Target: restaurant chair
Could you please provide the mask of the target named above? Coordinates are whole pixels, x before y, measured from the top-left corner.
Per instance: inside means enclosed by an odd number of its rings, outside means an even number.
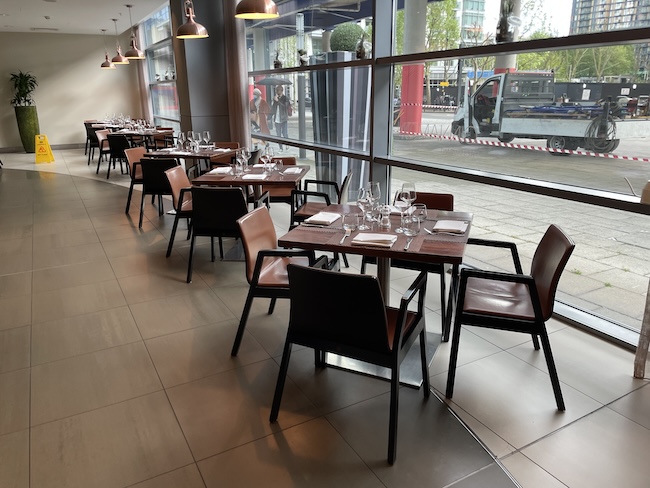
[[[99,152],[96,174],[98,174],[102,160],[104,159],[104,156],[110,154],[110,150],[108,141],[107,137],[111,130],[105,129],[100,129],[95,131],[97,139],[97,145]],[[94,150],[92,150],[88,158],[94,157]]]
[[[169,182],[172,194],[173,206],[175,210],[175,217],[166,254],[166,257],[170,257],[179,221],[182,218],[187,219],[187,240],[191,235],[191,220],[193,213],[193,209],[191,187],[191,182],[182,166],[178,165],[165,171],[165,174]]]
[[[156,130],[161,131],[165,131],[165,134],[156,134],[151,137],[147,137],[147,147],[149,151],[154,151],[174,146],[174,136],[172,127],[156,127]]]
[[[236,356],[240,346],[254,297],[263,297],[272,299],[267,313],[272,315],[277,298],[289,298],[289,284],[286,268],[288,264],[297,264],[310,265],[314,263],[315,257],[314,251],[300,250],[293,250],[278,248],[276,231],[267,206],[260,206],[238,219],[238,223],[245,255],[246,277],[249,284],[249,289],[232,349],[231,355]]]
[[[451,344],[450,359],[445,397],[452,398],[453,394],[461,329],[462,325],[468,325],[531,334],[535,350],[539,350],[539,342],[541,342],[558,409],[564,412],[565,406],[546,328],[545,323],[552,316],[557,286],[561,275],[575,246],[574,242],[558,226],[550,225],[541,240],[533,256],[530,275],[523,274],[518,254],[515,245],[513,255],[515,273],[491,272],[470,268],[461,268],[458,298]],[[489,241],[474,240],[473,244],[493,245]]]
[[[131,180],[125,211],[126,215],[129,213],[130,205],[134,187],[135,184],[142,184],[142,171],[140,161],[146,152],[146,149],[142,147],[137,147],[124,150]]]
[[[293,344],[314,349],[317,366],[324,366],[327,352],[390,369],[390,404],[387,463],[393,464],[396,458],[398,419],[399,382],[400,366],[415,341],[419,337],[423,395],[427,399],[430,394],[426,348],[426,338],[424,308],[427,276],[426,272],[421,272],[401,298],[399,309],[386,305],[378,280],[375,276],[351,274],[290,264],[288,268],[290,303],[290,314],[287,334],[270,415],[271,423],[277,419]],[[417,296],[417,304],[408,309]],[[317,303],[326,304],[319,307]]]
[[[266,185],[262,184],[262,193],[267,192],[269,193],[269,203],[286,203],[291,205],[292,201],[292,191],[299,188],[299,182],[289,182],[285,185]],[[281,160],[283,164],[283,167],[290,166],[295,166],[297,162],[296,158],[292,156],[286,156],[282,157],[273,157],[272,160],[275,161]]]
[[[86,133],[86,140],[85,144],[84,155],[87,155],[91,149],[91,147],[97,147],[97,142],[95,134],[95,131],[92,126],[93,124],[97,123],[97,120],[84,120],[84,125]],[[90,156],[88,159],[88,166],[90,163]]]
[[[163,215],[164,211],[162,195],[172,195],[170,186],[165,171],[178,165],[176,159],[148,159],[144,158],[140,160],[142,172],[142,197],[140,206],[139,227],[141,229],[143,220],[145,196],[150,195],[153,197],[158,196],[158,207],[159,215]]]
[[[131,147],[129,140],[124,134],[109,134],[107,135],[109,150],[109,161],[107,173],[107,180],[110,176],[111,162],[114,169],[117,161],[118,163],[119,161],[121,174],[124,174],[123,162],[126,162],[125,150]],[[127,169],[128,171],[128,164]]]
[[[445,320],[448,305],[447,301],[446,276],[447,266],[443,263],[426,263],[409,261],[401,259],[391,259],[391,267],[421,271],[425,270],[431,273],[438,274],[440,278],[440,294],[443,340],[447,340],[449,336],[448,327]],[[440,193],[417,192],[415,203],[420,203],[425,204],[428,210],[432,209],[450,211],[454,211],[454,194]],[[360,269],[361,273],[365,273],[367,264],[376,264],[377,260],[375,257],[363,256]]]
[[[224,258],[222,238],[227,237],[239,238],[241,234],[237,220],[248,213],[248,207],[243,190],[238,187],[195,187],[191,188],[192,221],[191,226],[192,230],[187,279],[187,283],[191,283],[193,256],[196,236],[207,236],[211,238],[211,261],[215,261],[214,244],[214,237],[218,238],[220,254],[220,259]]]
[[[226,166],[231,164],[231,155],[225,156],[216,156],[212,158],[209,163],[209,170],[210,170],[218,166]],[[233,149],[239,149],[240,147],[239,142],[224,141],[220,142],[215,142],[214,144],[216,148]]]

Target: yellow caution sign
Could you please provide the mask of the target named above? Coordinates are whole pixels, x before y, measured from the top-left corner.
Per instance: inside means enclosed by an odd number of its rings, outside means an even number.
[[[35,136],[35,164],[44,163],[50,163],[55,161],[53,154],[46,135],[39,135],[41,134]]]

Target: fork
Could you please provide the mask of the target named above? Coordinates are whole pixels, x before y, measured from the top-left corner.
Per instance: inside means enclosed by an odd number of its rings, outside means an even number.
[[[454,236],[458,237],[464,235],[461,233],[456,233],[441,231],[433,231],[423,227],[424,231],[431,235],[447,235]]]
[[[340,245],[344,243],[345,239],[351,235],[351,229],[346,229],[345,232],[344,236],[341,239],[339,243]]]

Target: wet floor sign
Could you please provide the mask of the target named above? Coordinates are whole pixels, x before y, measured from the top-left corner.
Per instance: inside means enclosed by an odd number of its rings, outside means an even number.
[[[55,161],[53,154],[46,135],[35,135],[35,164],[44,163],[50,163]]]

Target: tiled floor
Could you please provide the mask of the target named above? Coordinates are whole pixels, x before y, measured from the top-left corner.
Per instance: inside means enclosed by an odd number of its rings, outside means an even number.
[[[34,166],[27,155],[1,154],[5,166],[0,174],[0,487],[204,487],[299,486],[503,488],[514,485],[499,465],[503,465],[523,488],[574,488],[647,487],[650,482],[650,388],[647,381],[632,379],[632,354],[552,319],[548,325],[568,410],[557,413],[543,358],[526,337],[501,331],[463,330],[454,399],[450,406],[488,448],[486,452],[436,395],[423,402],[421,391],[401,388],[397,463],[386,465],[388,385],[384,382],[331,369],[314,371],[311,351],[303,349],[294,352],[278,424],[269,424],[268,417],[288,313],[288,303],[280,301],[273,315],[266,315],[266,300],[256,300],[239,356],[233,359],[229,353],[247,289],[241,262],[210,262],[207,241],[196,252],[193,284],[185,284],[188,246],[181,233],[169,260],[164,254],[173,218],[161,217],[147,201],[145,225],[137,230],[138,204],[124,215],[127,177],[115,173],[108,184],[87,165],[82,150],[55,151],[56,164]],[[430,369],[433,388],[440,395],[446,379],[448,344],[440,345]],[[431,279],[428,295],[428,329],[439,330],[436,280]],[[391,278],[393,298],[406,288],[412,275],[396,270]],[[282,204],[272,210],[279,233],[286,228],[288,217]],[[352,270],[359,268],[360,259],[350,256]]]

